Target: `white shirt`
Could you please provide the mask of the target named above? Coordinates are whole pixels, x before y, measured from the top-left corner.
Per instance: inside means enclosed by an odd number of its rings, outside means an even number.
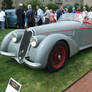
[[[85,18],[88,14],[88,12],[87,11],[83,11],[82,14],[83,14],[83,18]]]
[[[5,13],[6,12],[2,11],[0,13],[0,21],[5,21]]]
[[[75,18],[76,20],[81,22],[82,23],[84,18],[82,14],[75,14]]]
[[[50,19],[50,10],[46,10],[45,14],[44,12],[44,17]]]
[[[88,18],[91,19],[92,19],[92,12],[89,12],[88,14]]]
[[[43,12],[42,9],[39,8],[37,11],[37,15],[39,16],[43,16]]]

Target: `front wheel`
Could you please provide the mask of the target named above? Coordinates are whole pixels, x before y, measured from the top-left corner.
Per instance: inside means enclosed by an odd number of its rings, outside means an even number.
[[[49,55],[47,66],[48,71],[51,72],[55,72],[62,68],[63,67],[66,60],[68,56],[68,47],[64,41],[61,41],[57,42],[51,51]]]

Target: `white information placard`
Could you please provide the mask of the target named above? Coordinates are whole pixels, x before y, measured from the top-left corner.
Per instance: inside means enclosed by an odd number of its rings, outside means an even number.
[[[8,85],[5,92],[20,92],[21,88],[22,85],[16,81],[12,78],[10,78]]]

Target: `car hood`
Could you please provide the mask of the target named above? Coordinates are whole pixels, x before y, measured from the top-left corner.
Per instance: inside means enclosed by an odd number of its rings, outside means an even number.
[[[81,26],[81,23],[74,21],[63,21],[61,22],[54,23],[50,24],[47,24],[39,26],[34,27],[30,28],[34,30],[36,35],[44,34],[49,35],[47,34],[57,33],[58,30],[58,32],[61,31],[69,29],[77,28]]]

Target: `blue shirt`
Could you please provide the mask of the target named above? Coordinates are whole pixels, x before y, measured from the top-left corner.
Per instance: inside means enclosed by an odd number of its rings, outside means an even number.
[[[72,13],[76,13],[76,10],[72,10]]]
[[[58,10],[57,13],[57,19],[58,21],[59,17],[64,13],[60,10]]]
[[[37,11],[37,23],[41,18],[43,21],[43,10],[39,8]]]

